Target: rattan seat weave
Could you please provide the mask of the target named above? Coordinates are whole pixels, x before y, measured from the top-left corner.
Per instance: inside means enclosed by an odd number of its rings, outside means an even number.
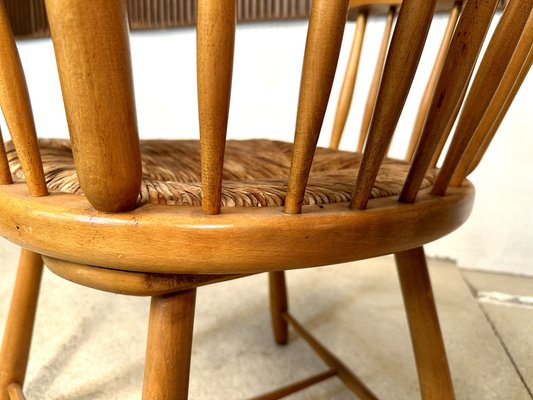
[[[284,204],[293,144],[278,141],[262,140],[228,140],[226,147],[221,205],[227,207],[258,206],[280,206]],[[200,161],[200,148],[198,140],[141,140],[143,178],[138,203],[201,206]],[[360,154],[323,148],[317,148],[309,182],[303,204],[326,204],[350,201],[361,158]],[[83,194],[75,171],[70,142],[62,139],[41,139],[39,143],[48,187],[50,191],[77,194]],[[373,198],[398,195],[404,182],[408,169],[408,164],[400,160],[386,159],[382,166],[372,192]],[[20,163],[12,145],[8,143],[6,147],[11,170],[16,181],[23,181],[24,177]],[[423,187],[429,187],[434,181],[434,172],[430,171],[424,180]]]

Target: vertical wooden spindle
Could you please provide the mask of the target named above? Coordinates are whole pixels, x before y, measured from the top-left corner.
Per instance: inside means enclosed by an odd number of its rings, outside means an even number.
[[[476,130],[450,182],[451,186],[460,186],[462,182],[471,171],[471,166],[476,155],[482,147],[487,148],[495,133],[491,128],[499,118],[499,115],[507,110],[504,106],[511,93],[516,93],[520,84],[518,81],[523,69],[525,75],[531,66],[531,60],[533,52],[533,13],[531,13],[525,27],[522,35],[503,78],[499,86]],[[513,88],[518,85],[516,92]]]
[[[1,130],[0,131],[0,185],[4,185],[13,183],[13,182],[8,162]]]
[[[498,0],[470,0],[466,5],[456,29],[445,61],[435,89],[435,94],[431,102],[421,137],[400,197],[400,202],[413,202],[417,194],[437,146],[450,122],[451,117],[460,105],[460,100],[465,90],[479,54],[484,39],[497,6]]]
[[[381,164],[387,151],[414,77],[425,42],[436,6],[436,0],[406,0],[402,3],[389,50],[375,109],[370,127],[364,154],[351,203],[351,208],[365,209]]]
[[[331,1],[327,0],[313,0],[309,25],[300,90],[294,144],[285,207],[285,212],[292,214],[300,213],[311,166],[330,94],[339,54],[347,14],[348,0]]]
[[[33,115],[27,86],[21,63],[5,8],[2,0],[0,0],[0,52],[1,56],[0,67],[0,107],[4,115],[9,131],[18,154],[30,193],[34,196],[43,196],[48,194],[39,148]]]
[[[233,59],[236,17],[236,0],[215,1],[207,0],[199,0],[197,12],[197,63],[198,97],[201,151],[202,197],[202,209],[205,214],[218,214],[220,210],[223,165],[230,100],[233,64]]]
[[[45,0],[54,46],[77,174],[85,196],[97,210],[109,212],[127,211],[135,207],[141,183],[141,164],[129,46],[129,36],[125,2],[121,0]]]
[[[363,152],[364,145],[376,103],[377,95],[381,80],[385,61],[390,41],[396,8],[391,6],[388,12],[379,52],[375,68],[373,77],[363,115],[361,128],[356,151],[359,153]]]
[[[454,172],[462,156],[489,104],[508,65],[532,8],[533,0],[510,0],[500,20],[486,51],[464,105],[451,143],[442,167],[438,175],[432,190],[433,195],[444,195]]]
[[[355,24],[356,24],[348,65],[345,74],[337,106],[330,143],[330,148],[338,149],[345,126],[351,105],[353,97],[357,75],[362,49],[367,19],[367,12],[360,12],[357,16]]]
[[[411,161],[422,132],[432,97],[435,92],[437,82],[443,67],[445,57],[450,46],[452,38],[460,13],[462,5],[461,2],[455,2],[450,14],[445,32],[437,56],[421,101],[414,125],[410,140],[406,157],[406,161]]]

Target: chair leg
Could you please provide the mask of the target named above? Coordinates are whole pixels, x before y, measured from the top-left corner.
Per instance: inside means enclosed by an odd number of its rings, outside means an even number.
[[[269,275],[270,302],[273,331],[276,342],[281,345],[284,345],[288,343],[288,324],[284,316],[288,310],[288,301],[286,284],[284,271],[277,271],[275,272],[270,272]]]
[[[9,400],[8,385],[15,383],[22,387],[25,378],[29,355],[42,272],[43,264],[41,255],[22,248],[12,300],[5,329],[0,355],[0,400]]]
[[[196,288],[176,293],[152,297],[151,304],[146,355],[146,362],[144,375],[143,394],[142,399],[147,400],[186,400],[188,396],[189,377],[196,293]]]
[[[405,306],[417,368],[422,399],[454,399],[455,397],[444,346],[436,309],[423,247],[419,247],[410,250],[395,254],[399,278]]]

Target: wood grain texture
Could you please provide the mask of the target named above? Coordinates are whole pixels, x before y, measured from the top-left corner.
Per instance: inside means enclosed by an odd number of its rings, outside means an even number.
[[[521,84],[520,76],[525,75],[530,70],[533,51],[533,13],[532,11],[527,22],[522,35],[505,73],[484,115],[476,129],[454,174],[450,182],[451,186],[459,186],[469,173],[473,170],[474,162],[476,166],[479,160],[473,161],[479,153],[482,156],[493,138],[496,131],[491,128],[500,118],[501,113],[505,114],[513,99],[508,102],[509,97],[517,92]]]
[[[188,389],[192,343],[196,293],[196,289],[171,294],[152,297],[149,323],[142,400],[186,400],[188,396]]]
[[[419,247],[410,250],[395,254],[396,263],[413,346],[418,374],[422,400],[430,400],[434,399],[451,400],[455,399],[454,391],[445,350],[427,266],[423,247]]]
[[[27,250],[22,249],[14,290],[5,328],[0,355],[0,400],[9,400],[8,387],[11,383],[16,383],[22,386],[24,382],[29,355],[42,272],[42,260],[40,255]]]
[[[443,198],[428,195],[427,190],[421,192],[415,204],[398,204],[396,197],[370,200],[368,209],[363,212],[351,210],[345,204],[304,207],[302,215],[292,216],[284,214],[282,207],[254,208],[228,208],[220,215],[204,219],[199,207],[143,206],[127,214],[105,214],[95,211],[82,196],[58,194],[37,198],[28,196],[22,184],[0,185],[0,235],[41,254],[82,264],[151,273],[249,273],[327,265],[373,257],[418,246],[448,234],[462,224],[469,215],[473,200],[473,189],[468,186],[455,189]],[[327,248],[316,245],[333,236],[335,241],[329,241]],[[86,251],[87,244],[79,238],[90,238],[91,252]]]
[[[497,5],[497,0],[471,0],[466,4],[453,36],[446,59],[442,68],[428,112],[418,146],[400,197],[400,202],[413,202],[416,198],[420,185],[432,159],[436,149],[446,129],[449,125],[456,109],[461,105],[459,101],[467,86]]]
[[[430,104],[436,89],[437,83],[443,67],[445,58],[448,51],[461,10],[462,6],[462,2],[456,2],[452,8],[441,44],[433,67],[427,84],[417,113],[406,156],[406,161],[411,161],[423,130],[425,121],[427,116]]]
[[[296,214],[301,212],[303,199],[314,154],[317,144],[331,90],[339,55],[347,12],[348,0],[341,0],[333,2],[326,0],[315,0],[313,2],[308,31],[300,89],[293,151],[285,207],[285,213]]]
[[[464,152],[492,99],[508,65],[533,6],[533,0],[511,0],[506,8],[490,41],[464,104],[454,135],[445,159],[436,180],[432,193],[436,195],[443,195],[448,187],[452,176]]]
[[[46,0],[46,6],[56,57],[77,174],[86,197],[97,210],[109,212],[120,212],[129,210],[135,207],[141,181],[141,165],[131,67],[125,3],[120,0],[97,0],[89,2],[81,0]]]
[[[356,24],[351,50],[347,67],[343,81],[337,105],[329,147],[334,149],[338,149],[352,102],[360,59],[362,50],[367,18],[366,12],[362,12],[357,15]]]
[[[273,330],[275,341],[282,346],[288,343],[288,326],[284,316],[288,311],[288,300],[285,273],[284,271],[275,271],[269,273],[269,292],[271,316]]]
[[[0,131],[0,185],[10,184],[14,182],[13,181],[10,170],[8,162],[6,155],[6,152],[1,130]]]
[[[335,376],[337,371],[331,370],[327,371],[323,372],[297,382],[275,390],[271,392],[262,395],[256,396],[248,400],[278,400],[318,383]]]
[[[378,91],[380,85],[387,52],[389,46],[396,8],[391,6],[388,12],[381,43],[372,80],[364,110],[362,119],[362,123],[356,151],[362,154],[368,131],[376,103]]]
[[[3,2],[0,0],[0,52],[1,56],[0,69],[0,107],[3,113],[10,134],[22,164],[30,193],[35,196],[44,196],[48,194],[37,141],[37,135],[28,90],[20,59],[12,33]]]
[[[366,208],[375,179],[390,143],[417,68],[435,9],[436,0],[406,0],[402,3],[389,50],[378,95],[377,101],[369,131],[362,163],[358,176],[351,203],[351,208],[362,209]]]
[[[212,1],[208,0],[198,0],[197,33],[197,60],[198,102],[200,129],[201,156],[202,192],[202,208],[205,214],[218,214],[220,210],[220,205],[223,163],[230,102],[236,17],[236,5],[235,0]]]
[[[78,284],[111,293],[136,296],[155,296],[187,290],[214,283],[240,278],[246,276],[241,274],[226,274],[210,275],[206,274],[190,275],[156,274],[136,272],[129,272],[73,263],[44,256],[43,259],[48,268],[55,274]]]

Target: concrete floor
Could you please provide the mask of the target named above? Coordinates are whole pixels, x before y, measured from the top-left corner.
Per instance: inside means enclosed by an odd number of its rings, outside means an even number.
[[[139,399],[142,377],[148,301],[143,298],[132,298],[99,292],[69,283],[45,271],[25,392],[30,399]],[[382,399],[414,399],[419,397],[415,367],[392,256],[373,260],[289,273],[290,306],[293,314],[324,344],[340,358]],[[450,262],[430,260],[430,270],[454,383],[458,399],[532,399],[533,371],[533,279],[460,270]],[[290,345],[281,348],[273,343],[268,312],[266,275],[260,275],[199,289],[194,338],[190,399],[245,399],[325,370],[325,367],[297,334],[291,333]],[[18,248],[0,239],[0,327],[4,325],[14,276]],[[288,399],[355,399],[337,378],[332,378]]]

